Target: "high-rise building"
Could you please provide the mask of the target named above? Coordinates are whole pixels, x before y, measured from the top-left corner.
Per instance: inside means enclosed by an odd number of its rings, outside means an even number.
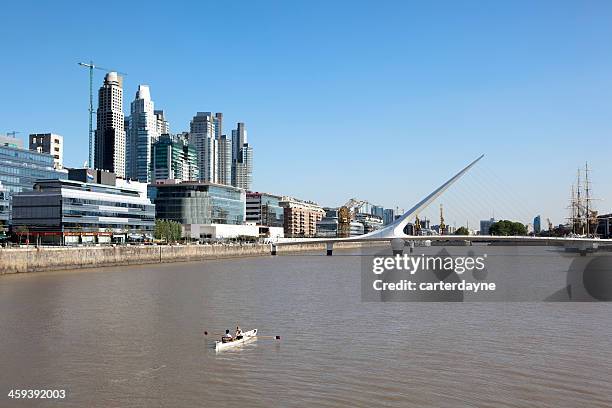
[[[157,134],[159,135],[166,134],[170,134],[170,129],[169,122],[166,120],[164,111],[162,110],[154,110],[154,114],[156,118],[156,124]]]
[[[240,150],[245,143],[247,143],[247,133],[244,122],[237,122],[237,128],[232,130],[232,141],[234,150],[233,153],[233,160],[237,160],[239,156]]]
[[[384,209],[383,216],[384,225],[388,225],[394,222],[395,218],[395,214],[394,209]]]
[[[103,86],[99,90],[98,98],[97,121],[97,128],[95,132],[95,145],[94,164],[95,168],[113,172],[119,177],[125,177],[126,137],[124,125],[122,77],[115,72],[108,72],[105,77]]]
[[[150,88],[146,85],[139,85],[137,90],[135,99],[131,104],[131,113],[129,123],[130,125],[127,140],[127,151],[126,178],[137,180],[141,182],[147,183],[151,181],[151,146],[159,138],[158,129],[158,117],[154,112],[154,103],[151,98],[150,93]]]
[[[175,135],[163,134],[159,138],[152,146],[152,182],[154,183],[159,180],[172,179],[184,181],[190,181],[197,180],[199,172],[198,170],[196,149],[181,135]]]
[[[214,114],[214,118],[215,132],[215,136],[218,140],[223,134],[223,114],[219,112]]]
[[[38,133],[29,135],[29,149],[41,153],[46,153],[52,155],[54,158],[54,168],[59,169],[63,168],[63,137],[59,135],[51,133]]]
[[[541,232],[541,216],[539,215],[534,218],[533,223],[534,233],[536,233],[536,234]]]
[[[232,140],[225,135],[221,135],[217,141],[218,152],[217,156],[218,168],[218,178],[217,183],[227,185],[232,185]]]
[[[371,214],[376,216],[382,219],[384,218],[384,209],[382,206],[372,205],[371,212]]]
[[[124,121],[124,129],[126,133],[126,159],[130,160],[129,159],[129,154],[127,148],[128,150],[129,140],[129,130],[131,126],[131,120],[130,116],[125,116]],[[126,167],[126,173],[128,169]]]
[[[218,183],[217,164],[218,160],[217,151],[217,140],[215,136],[215,123],[211,112],[197,112],[196,116],[192,119],[190,126],[190,140],[195,146],[198,158],[199,174],[199,180],[214,183]]]
[[[251,190],[252,181],[253,159],[253,148],[248,144],[247,133],[244,123],[239,122],[236,129],[232,130],[232,143],[233,147],[232,160],[232,185],[247,190]]]
[[[240,150],[239,158],[235,164],[235,186],[246,190],[250,190],[252,185],[252,164],[253,148],[247,143],[245,143]]]

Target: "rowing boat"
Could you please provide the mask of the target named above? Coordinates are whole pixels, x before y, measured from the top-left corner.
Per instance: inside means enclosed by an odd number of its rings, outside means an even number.
[[[241,339],[237,339],[232,341],[223,343],[222,341],[215,341],[215,350],[218,351],[237,346],[245,343],[256,338],[257,332],[257,328],[249,331],[243,332]]]

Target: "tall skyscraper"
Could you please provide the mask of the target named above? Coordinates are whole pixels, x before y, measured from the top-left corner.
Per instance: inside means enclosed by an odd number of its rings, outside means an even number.
[[[175,135],[163,134],[159,138],[152,146],[152,181],[153,183],[159,180],[172,179],[186,181],[194,181],[198,179],[198,170],[196,150],[182,135]]]
[[[540,233],[541,231],[541,217],[542,216],[538,215],[534,218],[533,222],[533,226],[535,234],[536,233]]]
[[[249,144],[247,140],[247,133],[244,123],[239,122],[236,129],[232,130],[232,142],[233,146],[232,163],[232,185],[247,190],[251,190],[252,182],[253,158],[253,148]]]
[[[232,144],[232,140],[225,135],[221,135],[218,139],[218,183],[226,185],[232,185],[232,155],[233,151]]]
[[[232,131],[233,154],[232,156],[234,161],[238,159],[239,153],[242,147],[247,141],[247,134],[245,126],[243,122],[237,122],[237,128]]]
[[[215,136],[218,140],[223,134],[223,124],[222,126],[223,120],[223,114],[219,112],[215,113],[214,117],[215,131]]]
[[[97,128],[95,132],[95,145],[94,162],[95,168],[106,170],[113,172],[119,177],[125,177],[126,137],[124,126],[122,77],[115,72],[108,72],[105,77],[103,86],[99,90],[98,98],[99,97],[97,113]]]
[[[131,104],[131,113],[129,123],[130,125],[127,140],[127,160],[126,177],[135,180],[146,183],[151,181],[151,146],[159,138],[158,129],[157,117],[154,112],[154,103],[151,98],[150,93],[150,88],[146,85],[139,85],[137,90],[135,99]]]
[[[211,112],[197,112],[196,116],[192,119],[190,126],[190,140],[195,146],[198,158],[199,174],[199,180],[216,183],[218,182],[217,165],[218,160],[217,151],[217,140],[215,136],[215,125],[213,116]]]
[[[252,174],[253,152],[253,148],[247,143],[245,143],[240,150],[240,155],[235,167],[235,186],[249,191],[251,190],[252,182]]]
[[[163,110],[155,110],[154,112],[156,119],[156,123],[157,131],[158,135],[167,134],[171,133],[170,132],[170,127],[168,122],[165,117],[165,114]]]

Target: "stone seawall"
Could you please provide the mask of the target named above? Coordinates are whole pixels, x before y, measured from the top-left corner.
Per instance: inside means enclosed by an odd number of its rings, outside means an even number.
[[[98,267],[155,263],[183,262],[199,260],[242,257],[259,256],[269,256],[271,252],[270,245],[263,244],[259,245],[225,246],[190,245],[184,246],[112,246],[89,247],[52,247],[0,249],[0,275],[16,273],[38,272],[68,269],[94,268]],[[319,250],[324,251],[326,245],[317,243],[286,246],[282,245],[277,248],[278,254],[303,251]],[[339,249],[359,248],[364,245],[359,243],[337,243],[334,248]]]

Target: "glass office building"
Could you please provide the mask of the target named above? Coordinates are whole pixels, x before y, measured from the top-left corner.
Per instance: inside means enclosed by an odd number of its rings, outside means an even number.
[[[249,222],[253,222],[258,225],[276,227],[283,227],[284,221],[284,208],[280,206],[281,197],[266,193],[252,192],[248,192],[246,195],[246,220]]]
[[[197,159],[197,153],[195,147],[189,144],[187,140],[179,136],[172,136],[164,133],[152,146],[152,163],[151,161],[153,183],[158,180],[173,179],[184,181],[197,180],[199,175],[199,171]]]
[[[121,180],[117,180],[117,185],[108,185],[69,180],[39,180],[32,191],[17,193],[13,196],[12,213],[13,226],[19,231],[25,227],[30,235],[49,237],[48,241],[59,243],[102,242],[152,239],[155,225],[155,207],[147,197],[146,184]]]
[[[54,156],[11,146],[3,146],[0,146],[0,182],[4,188],[3,199],[0,200],[8,201],[9,207],[0,203],[0,220],[10,218],[10,208],[11,196],[15,193],[31,190],[36,180],[41,179],[68,179],[68,172],[65,170],[58,170],[54,169]]]
[[[186,182],[177,182],[159,183],[150,187],[150,196],[156,207],[156,218],[176,221],[184,225],[189,224],[232,224],[239,225],[245,223],[246,203],[244,190],[231,186],[202,182],[188,181]]]

